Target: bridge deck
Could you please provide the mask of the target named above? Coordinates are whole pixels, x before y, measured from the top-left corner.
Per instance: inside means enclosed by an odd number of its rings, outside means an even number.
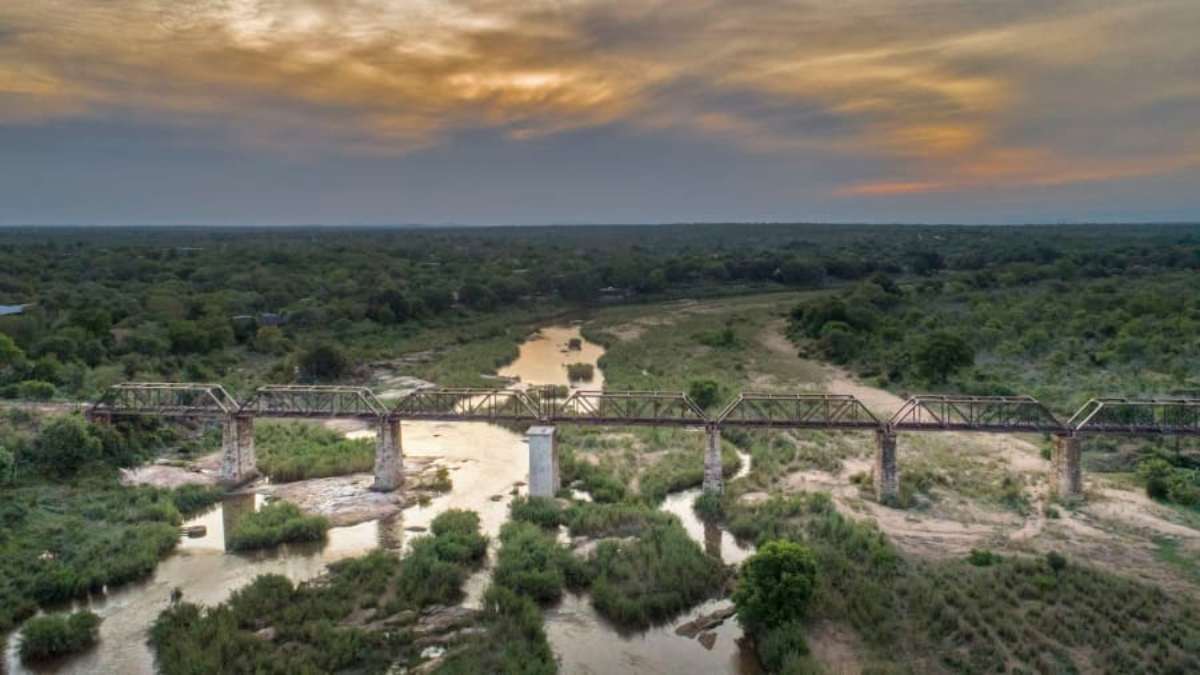
[[[418,389],[389,407],[365,386],[272,385],[259,388],[241,404],[217,383],[126,383],[111,387],[88,411],[95,416],[225,417],[232,416],[314,419],[341,418],[579,424],[622,426],[730,427],[899,431],[966,431],[1008,433],[1200,435],[1200,399],[1091,399],[1064,424],[1036,399],[1027,396],[993,397],[950,395],[923,395],[911,397],[888,421],[880,420],[854,396],[818,393],[741,393],[712,418],[684,393],[653,391],[576,391],[564,396],[560,388],[499,389],[434,387]]]

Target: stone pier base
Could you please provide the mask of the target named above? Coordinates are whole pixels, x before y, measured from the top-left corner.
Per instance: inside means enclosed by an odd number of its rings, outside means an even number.
[[[222,461],[220,477],[221,483],[230,486],[238,486],[250,481],[258,475],[256,464],[254,437],[254,417],[248,416],[230,415],[222,421]]]
[[[706,446],[704,460],[703,491],[706,492],[719,494],[723,492],[723,472],[721,452],[721,437],[719,427],[714,425],[706,428]]]
[[[532,426],[527,432],[529,451],[529,476],[528,485],[530,497],[554,497],[561,488],[559,463],[556,440],[556,428],[552,426]]]
[[[874,484],[877,501],[882,504],[891,505],[897,504],[899,500],[899,476],[896,453],[896,444],[897,438],[895,434],[887,431],[880,431],[876,433],[877,451],[874,469]]]
[[[1054,474],[1051,478],[1051,483],[1058,497],[1064,499],[1071,499],[1080,497],[1083,493],[1080,438],[1076,436],[1061,435],[1054,437],[1054,441],[1052,461]]]
[[[404,467],[401,423],[400,419],[392,418],[384,418],[379,421],[377,429],[373,490],[386,492],[395,490],[404,483]]]

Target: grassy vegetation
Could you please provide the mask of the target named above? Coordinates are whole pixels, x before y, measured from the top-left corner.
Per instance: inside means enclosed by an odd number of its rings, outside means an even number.
[[[592,363],[573,363],[567,365],[568,379],[573,382],[589,382],[593,379],[595,369]]]
[[[219,605],[206,608],[185,601],[173,604],[158,617],[149,635],[160,672],[167,674],[220,672],[247,673],[385,672],[396,662],[418,663],[421,649],[414,644],[413,624],[420,609],[459,602],[468,571],[480,562],[486,548],[486,539],[479,533],[477,516],[472,512],[450,511],[433,520],[432,535],[414,540],[411,552],[401,560],[385,550],[331,564],[326,577],[297,586],[281,575],[263,575]],[[269,629],[273,636],[265,639],[262,630]]]
[[[836,512],[826,494],[777,497],[754,507],[732,501],[726,505],[731,530],[741,537],[761,543],[781,539],[803,543],[813,551],[819,569],[810,618],[828,620],[851,626],[870,650],[867,667],[898,666],[922,672],[974,673],[1021,669],[1025,672],[1077,672],[1098,670],[1110,672],[1187,672],[1200,666],[1200,614],[1187,599],[1171,596],[1158,588],[1113,575],[1058,555],[1045,558],[1008,557],[980,566],[967,559],[935,562],[901,557],[874,526],[848,520]]]
[[[285,482],[371,471],[374,465],[375,453],[374,442],[370,439],[346,439],[340,433],[314,424],[285,422],[259,423],[255,430],[255,445],[258,470],[275,482]]]
[[[36,617],[26,622],[22,628],[18,652],[23,661],[32,662],[47,660],[72,654],[85,650],[97,642],[100,617],[90,611],[85,610],[69,614],[50,614]]]
[[[62,602],[151,575],[159,560],[176,547],[184,515],[217,501],[222,492],[214,488],[187,487],[172,491],[145,487],[131,488],[119,486],[113,476],[97,476],[66,483],[22,483],[4,489],[0,505],[0,618],[0,632],[33,613],[38,605]]]
[[[573,556],[568,549],[556,543],[554,534],[537,525],[519,521],[504,524],[500,536],[501,546],[493,576],[493,582],[540,603],[549,603],[559,599],[565,587],[577,588],[586,586],[589,578],[582,562]]]
[[[273,547],[283,543],[297,543],[323,540],[330,525],[328,520],[322,516],[306,515],[295,505],[287,502],[276,502],[265,505],[257,511],[247,514],[238,521],[232,532],[226,535],[226,549],[233,551],[241,551]]]

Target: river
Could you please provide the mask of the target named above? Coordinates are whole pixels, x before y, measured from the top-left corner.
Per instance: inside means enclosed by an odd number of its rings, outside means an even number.
[[[326,543],[284,547],[254,554],[228,553],[224,547],[224,532],[236,518],[262,504],[261,494],[237,494],[185,524],[206,526],[204,537],[183,539],[178,549],[161,562],[148,580],[124,586],[75,606],[89,607],[103,618],[98,646],[82,654],[36,671],[24,666],[16,655],[17,635],[10,636],[4,661],[9,673],[43,672],[81,674],[105,672],[129,675],[153,672],[153,655],[146,643],[147,631],[159,613],[167,606],[173,589],[179,588],[186,600],[210,605],[218,603],[262,573],[278,573],[300,583],[320,575],[329,563],[380,548],[402,552],[406,540],[423,531],[437,514],[450,507],[478,511],[485,532],[494,538],[505,520],[512,491],[521,492],[528,473],[528,451],[522,434],[484,423],[404,422],[404,455],[434,458],[452,470],[453,489],[423,506],[413,506],[394,516],[331,529]],[[709,602],[671,624],[634,634],[619,631],[596,613],[586,596],[569,595],[557,606],[546,610],[546,631],[565,673],[756,672],[755,660],[738,647],[739,629],[733,620],[716,629],[717,640],[710,651],[695,640],[674,635],[674,624],[722,605],[722,601]],[[605,380],[597,364],[604,348],[582,339],[577,324],[543,327],[520,346],[518,358],[497,373],[527,385],[565,385],[578,389],[602,389]],[[729,563],[741,562],[751,551],[738,545],[729,534],[701,523],[691,510],[697,489],[669,495],[662,508],[678,515],[689,533],[708,551]],[[466,605],[476,604],[489,579],[487,568],[468,580]],[[595,366],[591,381],[569,382],[566,365],[585,362]],[[572,338],[580,339],[579,349],[568,348]],[[742,472],[748,471],[748,457],[743,458]]]

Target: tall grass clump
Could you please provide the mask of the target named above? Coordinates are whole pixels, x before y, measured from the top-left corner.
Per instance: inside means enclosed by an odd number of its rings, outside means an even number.
[[[22,629],[18,651],[22,661],[33,662],[46,660],[80,652],[94,644],[98,638],[98,630],[101,619],[93,612],[85,610],[68,615],[64,614],[50,614],[33,618],[26,622]]]
[[[525,522],[510,522],[503,526],[500,534],[501,546],[493,576],[493,582],[540,603],[557,601],[562,595],[564,586],[578,588],[586,585],[588,579],[587,568],[570,551],[556,542],[554,535],[533,524]]]
[[[314,424],[287,422],[259,424],[255,433],[256,456],[258,470],[275,482],[285,482],[371,471],[374,465],[375,453],[374,442],[370,439],[347,439],[337,432]]]
[[[263,506],[260,510],[248,514],[239,521],[226,539],[226,548],[232,551],[240,551],[272,547],[284,543],[293,543],[319,541],[323,540],[330,525],[328,520],[322,516],[306,515],[295,505],[287,502],[276,502]]]

